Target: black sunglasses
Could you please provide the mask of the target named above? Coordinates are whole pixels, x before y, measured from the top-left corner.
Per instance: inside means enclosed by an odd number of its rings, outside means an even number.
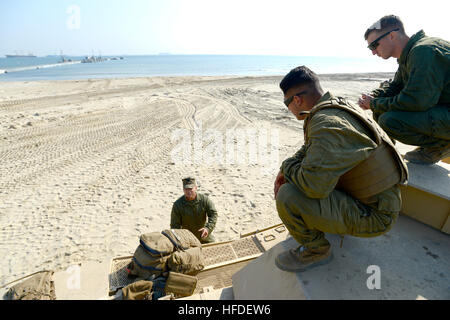
[[[284,105],[285,103],[286,107],[288,107],[290,103],[291,103],[295,96],[299,96],[303,94],[305,94],[308,92],[305,90],[300,92],[296,94],[295,94],[289,98],[288,97],[285,101],[284,99]]]
[[[380,36],[369,44],[368,47],[370,50],[374,50],[378,47],[379,43],[379,42],[382,38],[386,36],[390,33],[399,30],[399,28],[396,28]]]

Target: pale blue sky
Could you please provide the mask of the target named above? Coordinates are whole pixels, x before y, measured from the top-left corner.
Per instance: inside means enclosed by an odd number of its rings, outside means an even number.
[[[31,52],[39,56],[63,52],[68,55],[87,55],[92,53],[105,55],[154,54],[165,52],[176,54],[264,54],[283,55],[369,57],[370,53],[363,38],[364,30],[382,16],[388,14],[398,14],[404,22],[406,31],[410,35],[423,28],[428,35],[440,36],[450,41],[450,26],[447,18],[449,10],[448,1],[434,0],[383,0],[373,1],[341,0],[337,1],[321,0],[314,1],[291,0],[122,0],[0,0],[0,56],[16,52],[21,53]],[[68,9],[79,8],[79,14]]]

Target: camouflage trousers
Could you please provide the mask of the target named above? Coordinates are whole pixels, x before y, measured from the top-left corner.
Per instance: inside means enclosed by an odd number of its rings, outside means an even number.
[[[439,105],[422,112],[389,111],[381,114],[374,114],[374,118],[390,137],[399,141],[405,144],[430,148],[447,146],[450,142],[450,106]]]
[[[302,245],[308,248],[316,248],[330,243],[325,237],[324,233],[344,235],[350,235],[358,237],[374,237],[388,232],[398,217],[398,212],[390,212],[380,211],[363,204],[352,197],[338,190],[333,190],[327,198],[319,199],[309,198],[295,186],[289,183],[285,183],[279,190],[276,201],[276,205],[279,216],[294,239]]]

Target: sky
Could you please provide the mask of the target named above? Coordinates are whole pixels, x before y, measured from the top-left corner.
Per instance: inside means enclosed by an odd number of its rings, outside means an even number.
[[[25,54],[30,52],[40,56],[63,53],[67,55],[140,55],[166,53],[177,54],[243,54],[303,56],[366,57],[371,55],[363,36],[366,29],[382,16],[392,14],[400,16],[405,26],[407,35],[411,35],[422,29],[429,35],[450,40],[449,1],[437,0],[357,0],[308,0],[139,0],[0,0],[0,56],[17,53]]]

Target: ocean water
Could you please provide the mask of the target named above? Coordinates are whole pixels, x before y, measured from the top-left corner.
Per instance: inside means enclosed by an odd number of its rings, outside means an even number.
[[[57,63],[62,58],[55,56],[50,57],[22,58],[0,58],[0,81],[18,81],[61,80],[97,78],[143,77],[156,76],[179,76],[198,75],[211,76],[226,75],[249,76],[283,75],[296,66],[305,65],[318,74],[335,73],[395,72],[397,68],[396,62],[392,59],[384,61],[377,57],[369,56],[365,58],[319,57],[285,56],[244,55],[150,55],[146,56],[123,56],[123,60],[111,60],[112,56],[104,56],[110,60],[92,63],[79,63],[85,57],[65,57],[71,59],[72,63]]]

